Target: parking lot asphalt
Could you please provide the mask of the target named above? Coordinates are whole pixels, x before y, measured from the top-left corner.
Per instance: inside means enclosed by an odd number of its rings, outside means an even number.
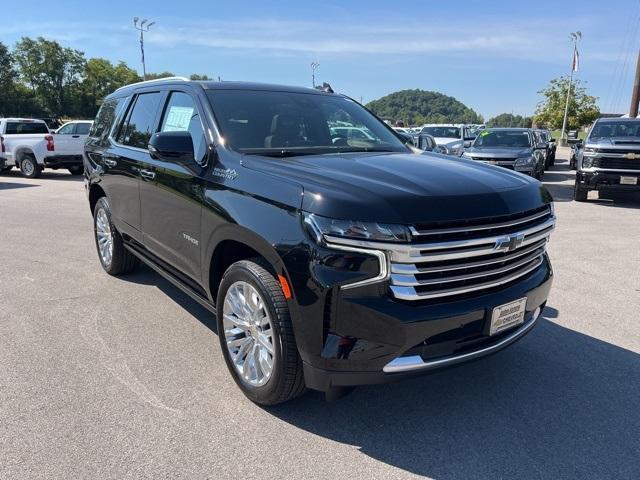
[[[92,235],[92,221],[81,180],[66,173],[47,171],[38,180],[23,179],[15,170],[0,177],[0,479],[53,478],[299,478],[303,479],[366,478],[390,479],[428,477],[439,479],[536,478],[640,478],[640,198],[635,196],[578,203],[571,200],[573,177],[566,164],[567,149],[561,149],[556,167],[545,175],[545,182],[555,198],[558,224],[549,247],[556,277],[543,320],[526,338],[499,354],[468,365],[397,384],[360,388],[339,401],[328,403],[315,391],[290,403],[265,410],[244,399],[227,372],[216,337],[214,316],[146,267],[122,279],[110,277],[100,267]]]

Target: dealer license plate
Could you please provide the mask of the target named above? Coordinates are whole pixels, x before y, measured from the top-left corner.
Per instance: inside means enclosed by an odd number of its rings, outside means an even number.
[[[491,320],[490,335],[493,335],[513,326],[520,324],[524,322],[525,311],[527,299],[526,297],[494,308],[493,311]]]
[[[638,182],[638,178],[636,177],[622,176],[620,178],[620,184],[632,185],[636,185]]]

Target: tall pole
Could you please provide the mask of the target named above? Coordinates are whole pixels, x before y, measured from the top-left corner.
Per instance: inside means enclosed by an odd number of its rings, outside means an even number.
[[[571,91],[574,73],[578,66],[577,63],[577,43],[582,35],[580,31],[570,33],[570,38],[572,39],[574,48],[573,51],[573,57],[569,82],[567,93],[563,122],[560,139],[562,140],[565,139],[565,135],[567,123],[568,110]]]
[[[640,100],[640,52],[639,50],[638,55],[634,85],[631,98],[630,113],[630,118],[634,118],[638,116],[638,112]]]
[[[146,68],[144,50],[144,32],[148,32],[151,26],[155,24],[155,22],[150,22],[146,19],[143,19],[138,25],[139,17],[134,17],[133,20],[134,24],[134,28],[140,32],[140,38],[139,40],[141,52],[141,57],[143,72],[143,80],[146,80]]]
[[[315,82],[315,70],[321,65],[316,61],[315,61],[311,63],[312,75],[312,86],[314,89],[316,85]]]

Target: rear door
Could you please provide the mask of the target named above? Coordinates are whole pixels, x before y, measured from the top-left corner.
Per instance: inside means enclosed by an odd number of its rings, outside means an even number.
[[[208,157],[208,145],[205,139],[202,109],[197,99],[187,87],[171,89],[167,95],[158,131],[190,131],[194,146],[195,160],[187,163],[172,162],[153,159],[148,155],[142,165],[141,176],[141,210],[144,245],[151,252],[192,279],[200,282],[201,215],[203,198],[202,178]]]
[[[107,179],[112,210],[118,225],[122,231],[142,242],[140,208],[140,165],[150,159],[147,147],[149,139],[156,128],[159,111],[164,92],[156,91],[141,91],[134,96],[120,124],[108,146],[103,152],[102,162],[104,166]]]

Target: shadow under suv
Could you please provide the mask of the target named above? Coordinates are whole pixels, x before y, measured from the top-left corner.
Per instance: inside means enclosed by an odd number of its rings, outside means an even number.
[[[234,82],[192,82],[179,79],[167,79],[125,86],[104,99],[85,147],[85,184],[94,221],[96,246],[102,266],[112,276],[129,272],[143,261],[216,314],[220,344],[231,375],[247,397],[261,405],[287,401],[311,387],[335,397],[351,386],[392,381],[488,355],[519,339],[533,327],[546,301],[553,275],[545,247],[556,222],[550,196],[538,181],[476,162],[410,150],[390,128],[358,103],[339,94],[309,89]],[[339,133],[342,126],[365,130],[364,138],[347,138]]]

